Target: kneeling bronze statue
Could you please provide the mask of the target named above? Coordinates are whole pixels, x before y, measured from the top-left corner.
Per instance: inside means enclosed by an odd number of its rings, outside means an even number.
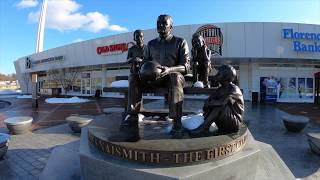
[[[244,102],[242,93],[237,85],[233,84],[232,82],[236,77],[236,70],[232,66],[228,65],[223,65],[218,69],[218,73],[215,77],[219,83],[220,86],[215,93],[209,96],[204,105],[203,108],[204,123],[201,126],[194,130],[190,131],[190,136],[195,137],[209,136],[209,129],[213,122],[218,126],[218,134],[225,134],[234,133],[239,130],[240,126],[243,122],[244,106]]]

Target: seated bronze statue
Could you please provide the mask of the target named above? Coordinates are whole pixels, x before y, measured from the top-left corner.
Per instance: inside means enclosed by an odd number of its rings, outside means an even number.
[[[218,126],[218,134],[227,134],[237,132],[239,129],[242,122],[243,124],[244,102],[242,93],[237,85],[233,84],[232,82],[236,77],[236,70],[232,66],[228,65],[222,65],[218,70],[217,74],[215,77],[219,83],[220,86],[215,93],[209,96],[204,105],[203,108],[204,123],[201,126],[194,130],[190,131],[190,137],[198,137],[207,136],[210,134],[209,131],[210,126],[214,123]]]
[[[192,68],[193,76],[193,83],[197,82],[198,80],[203,82],[205,88],[209,88],[210,86],[208,77],[212,69],[211,64],[211,53],[210,49],[206,46],[204,38],[199,34],[195,33],[192,38],[192,48],[191,52],[192,54],[193,70]]]
[[[159,37],[148,42],[147,48],[144,53],[143,64],[137,74],[134,70],[129,77],[128,102],[126,116],[121,125],[121,132],[124,132],[115,140],[122,141],[139,141],[138,114],[141,109],[142,90],[145,88],[151,88],[156,89],[163,88],[167,88],[168,92],[169,117],[173,119],[173,128],[171,132],[173,138],[183,138],[183,130],[181,122],[182,111],[182,107],[184,96],[183,90],[185,82],[184,75],[190,70],[190,64],[189,49],[186,40],[182,38],[174,36],[172,33],[173,21],[170,15],[159,15],[157,22],[157,29]]]

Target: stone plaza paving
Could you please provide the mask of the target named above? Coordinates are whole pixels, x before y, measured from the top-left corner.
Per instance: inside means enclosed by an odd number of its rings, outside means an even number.
[[[47,163],[53,149],[62,145],[73,143],[78,143],[79,138],[79,134],[74,134],[65,123],[64,118],[71,114],[81,111],[87,108],[85,113],[93,115],[99,115],[104,107],[122,107],[122,101],[117,99],[106,99],[83,104],[63,105],[53,105],[42,103],[39,109],[41,112],[31,112],[31,104],[24,103],[14,102],[18,107],[12,107],[5,110],[0,110],[0,122],[6,117],[14,116],[16,111],[20,115],[33,115],[38,114],[35,122],[34,129],[38,129],[31,133],[20,135],[12,135],[10,140],[9,149],[4,159],[0,161],[0,180],[5,179],[38,179],[40,175]],[[297,179],[312,180],[320,180],[320,156],[312,153],[308,145],[305,133],[311,131],[320,131],[320,124],[313,121],[300,133],[288,133],[282,123],[281,116],[286,113],[270,105],[253,105],[249,102],[246,102],[246,119],[249,123],[249,128],[252,134],[255,139],[271,145],[290,169]],[[196,108],[201,107],[202,101],[195,101],[189,100],[184,104],[189,108]],[[161,102],[156,101],[148,104],[146,107],[154,107],[161,106]],[[3,125],[0,132],[9,132]],[[20,108],[17,104],[22,104]],[[53,126],[48,128],[43,127]],[[22,112],[17,111],[22,110]]]
[[[0,161],[0,180],[27,179],[25,180],[37,179],[44,168],[51,153],[51,152],[55,147],[79,140],[79,134],[73,134],[67,125],[59,125],[53,127],[41,130],[34,131],[33,133],[29,133],[21,135],[12,135],[9,144],[9,148],[7,153],[3,160]]]

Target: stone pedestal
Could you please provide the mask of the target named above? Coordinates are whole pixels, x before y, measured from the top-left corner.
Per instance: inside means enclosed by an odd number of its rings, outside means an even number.
[[[222,180],[229,179],[247,179],[245,180],[255,179],[257,170],[257,166],[253,166],[252,164],[256,164],[259,160],[259,150],[252,143],[248,142],[247,146],[242,151],[235,154],[222,160],[193,165],[178,167],[168,167],[152,165],[148,165],[135,162],[131,162],[104,154],[92,145],[89,143],[87,135],[87,128],[84,128],[81,136],[80,149],[80,159],[82,178],[85,180],[93,179],[98,180],[117,179],[121,180],[126,179],[134,180],[149,179],[199,179],[203,180],[208,179]]]
[[[247,133],[248,138],[246,144],[242,150],[230,156],[223,159],[217,159],[197,164],[178,166],[157,165],[131,161],[105,153],[100,150],[94,145],[89,142],[88,132],[88,128],[83,128],[82,130],[79,153],[80,155],[81,177],[85,180],[93,179],[97,180],[112,179],[128,179],[132,180],[139,179],[164,179],[168,180],[173,179],[199,179],[204,180],[208,179],[223,180],[249,180],[272,179],[268,177],[280,179],[292,180],[295,179],[290,171],[275,152],[272,147],[263,143],[259,143],[254,140],[250,132]],[[269,173],[273,174],[272,176],[268,175]],[[95,126],[91,128],[99,128]],[[114,151],[117,151],[115,147]]]

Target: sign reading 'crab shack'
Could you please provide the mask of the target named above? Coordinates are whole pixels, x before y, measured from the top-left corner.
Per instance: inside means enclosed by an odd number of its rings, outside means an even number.
[[[120,44],[116,44],[108,45],[99,47],[98,46],[96,50],[98,55],[111,55],[124,53],[124,52],[128,51],[128,43],[118,43]]]

